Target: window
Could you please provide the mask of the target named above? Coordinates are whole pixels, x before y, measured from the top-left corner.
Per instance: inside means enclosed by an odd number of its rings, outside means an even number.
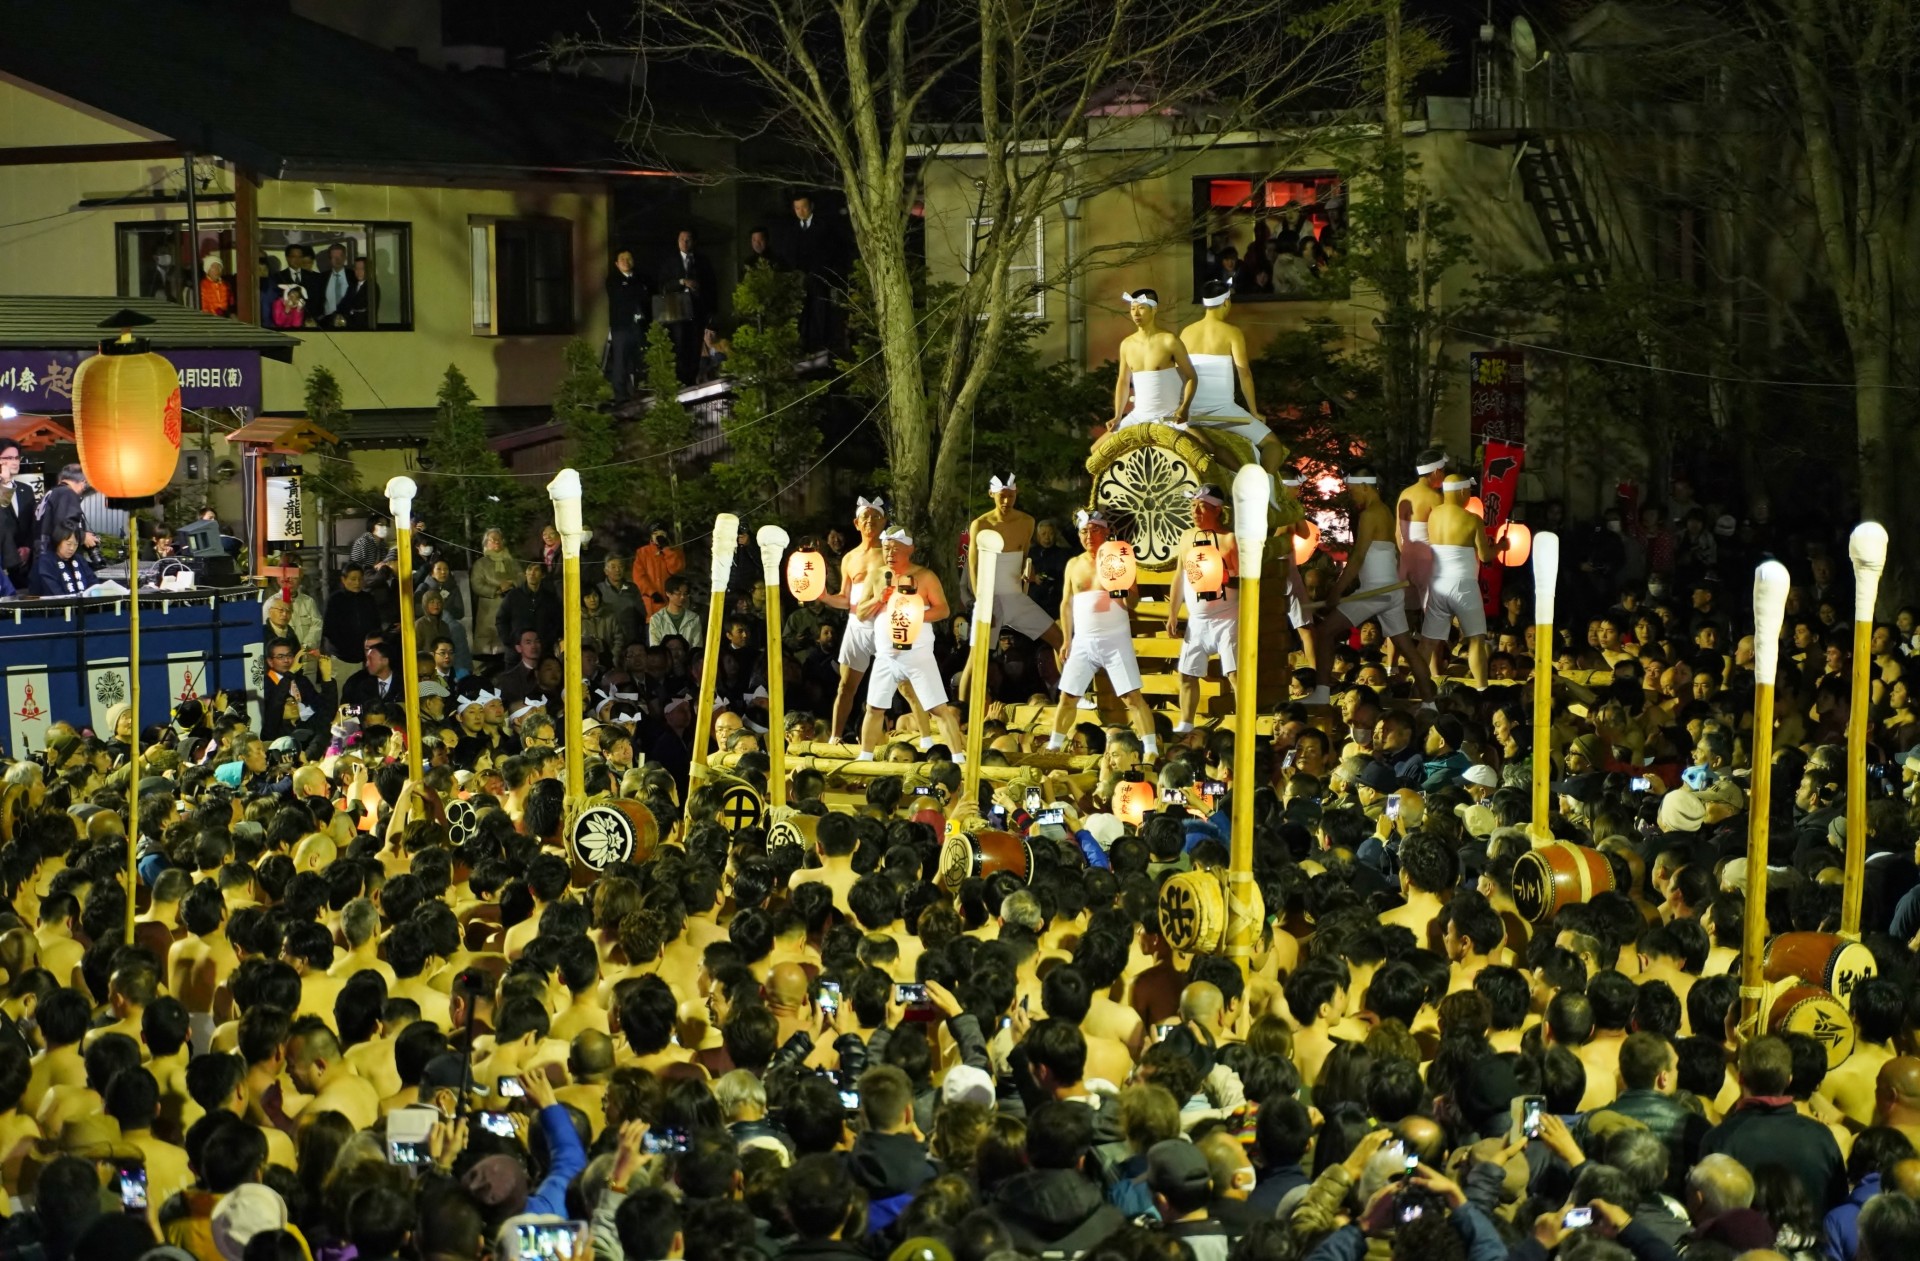
[[[224,301],[226,316],[237,313],[239,284],[250,283],[258,287],[261,323],[290,329],[318,327],[330,332],[405,331],[412,328],[410,225],[398,223],[261,220],[258,225],[260,255],[244,268],[236,256],[236,228],[230,219],[200,219],[198,249],[193,248],[185,221],[117,225],[117,252],[120,295],[189,302],[189,286],[197,284],[202,310]],[[219,259],[224,288],[208,284],[213,259]],[[342,278],[335,284],[330,273],[337,259]],[[295,270],[306,274],[300,283],[292,278]]]
[[[1202,236],[1194,242],[1194,300],[1209,281],[1226,280],[1233,285],[1235,302],[1334,298],[1346,296],[1326,275],[1341,253],[1348,221],[1345,184],[1333,171],[1290,172],[1276,177],[1226,175],[1194,179],[1194,222],[1205,225]]]
[[[1006,247],[1012,252],[1006,274],[1006,291],[1010,313],[1022,318],[1045,319],[1044,238],[1044,219],[1036,218],[1032,224],[1030,248],[1026,243],[1011,243]],[[968,274],[972,274],[976,267],[975,251],[994,223],[992,219],[970,219]]]
[[[470,222],[473,296],[472,324],[475,335],[563,334],[573,331],[575,324],[572,255],[572,226],[569,221],[553,219],[475,220]]]

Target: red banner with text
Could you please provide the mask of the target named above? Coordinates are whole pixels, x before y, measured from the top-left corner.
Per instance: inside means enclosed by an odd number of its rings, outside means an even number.
[[[1483,505],[1483,518],[1489,531],[1494,532],[1511,518],[1524,458],[1524,447],[1516,443],[1491,441],[1485,444],[1479,492]],[[1497,561],[1479,568],[1484,611],[1491,621],[1500,611],[1503,577],[1503,566]]]

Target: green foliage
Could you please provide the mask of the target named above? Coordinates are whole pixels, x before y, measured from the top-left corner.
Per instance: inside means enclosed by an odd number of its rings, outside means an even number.
[[[509,474],[500,455],[488,444],[484,415],[464,374],[451,363],[438,393],[436,413],[425,450],[433,475],[423,479],[424,518],[444,530],[459,529],[458,539],[477,540],[487,527],[501,527],[511,544],[518,541],[529,517],[528,492]]]
[[[803,279],[798,273],[761,266],[749,270],[734,291],[733,307],[738,320],[722,372],[733,385],[731,406],[722,426],[730,447],[728,458],[711,466],[707,480],[718,502],[744,514],[767,502],[812,465],[819,442],[818,412],[829,383],[801,381],[795,366],[801,355],[798,322],[803,300]]]
[[[553,415],[568,440],[571,466],[581,473],[584,515],[589,527],[597,529],[629,500],[619,474],[608,467],[618,459],[619,443],[611,410],[613,391],[602,372],[597,352],[583,339],[573,339],[564,349],[564,373],[553,399]]]
[[[337,379],[326,366],[314,366],[307,376],[304,393],[304,408],[307,419],[320,428],[335,435],[336,442],[316,444],[312,457],[302,462],[304,494],[325,499],[328,522],[343,511],[356,512],[362,510],[352,501],[368,493],[361,484],[357,466],[352,459],[351,436],[353,426],[352,417],[345,409],[342,389]]]
[[[631,488],[630,502],[640,505],[646,515],[666,519],[673,525],[675,537],[684,537],[683,523],[699,520],[704,504],[692,501],[686,492],[697,487],[695,482],[683,487],[678,476],[683,450],[693,441],[694,425],[690,412],[678,400],[679,385],[673,347],[663,325],[655,321],[648,330],[646,346],[646,393],[651,397],[646,410],[629,430],[621,457],[634,462],[624,467],[623,485]]]

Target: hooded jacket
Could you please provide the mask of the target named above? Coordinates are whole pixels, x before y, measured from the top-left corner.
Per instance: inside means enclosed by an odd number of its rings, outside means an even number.
[[[993,1203],[1012,1235],[1016,1246],[1023,1252],[1083,1252],[1127,1222],[1121,1211],[1106,1202],[1099,1186],[1074,1169],[1032,1169],[1008,1179],[995,1193]]]
[[[869,1197],[868,1222],[870,1231],[885,1230],[911,1200],[918,1188],[937,1174],[922,1144],[909,1133],[877,1133],[868,1131],[860,1134],[846,1158],[846,1166],[853,1179],[865,1189]]]

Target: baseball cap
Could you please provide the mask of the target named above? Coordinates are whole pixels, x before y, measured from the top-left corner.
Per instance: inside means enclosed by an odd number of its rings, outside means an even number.
[[[941,1097],[943,1105],[965,1102],[979,1103],[991,1108],[995,1105],[996,1097],[993,1080],[984,1070],[970,1065],[961,1064],[949,1070],[941,1084]]]
[[[443,699],[448,698],[450,694],[445,685],[436,680],[428,680],[419,684],[418,694],[421,699],[436,697]]]
[[[1361,771],[1356,780],[1359,785],[1383,793],[1395,792],[1400,786],[1400,781],[1390,767],[1378,761],[1370,761]]]
[[[1164,1140],[1153,1145],[1147,1153],[1147,1185],[1152,1191],[1172,1198],[1210,1188],[1211,1178],[1205,1157],[1191,1141],[1181,1138]]]
[[[1552,782],[1551,788],[1555,795],[1567,797],[1584,804],[1591,804],[1602,799],[1604,788],[1604,776],[1594,772],[1587,772]]]
[[[1489,1137],[1507,1132],[1507,1118],[1513,1098],[1521,1092],[1511,1064],[1499,1057],[1484,1057],[1475,1060],[1467,1069],[1458,1089],[1458,1107],[1478,1134]]]
[[[1491,809],[1481,803],[1468,806],[1456,806],[1456,812],[1469,834],[1476,838],[1489,838],[1499,825],[1497,818]]]
[[[1464,771],[1462,777],[1465,782],[1490,789],[1499,788],[1499,776],[1491,767],[1483,764],[1474,764]]]
[[[287,1206],[279,1193],[261,1183],[244,1183],[236,1187],[216,1204],[212,1213],[211,1226],[214,1243],[224,1261],[241,1261],[247,1244],[256,1234],[283,1229],[288,1225]]]
[[[1705,806],[1700,797],[1693,790],[1683,787],[1662,796],[1658,816],[1658,827],[1665,832],[1696,832],[1705,822]]]
[[[1605,762],[1605,752],[1597,735],[1588,734],[1577,737],[1571,741],[1568,749],[1569,753],[1578,751],[1591,766],[1598,767]]]
[[[1729,807],[1737,812],[1746,809],[1746,792],[1732,778],[1723,778],[1715,781],[1702,790],[1698,791],[1697,795],[1703,804],[1716,804]]]

